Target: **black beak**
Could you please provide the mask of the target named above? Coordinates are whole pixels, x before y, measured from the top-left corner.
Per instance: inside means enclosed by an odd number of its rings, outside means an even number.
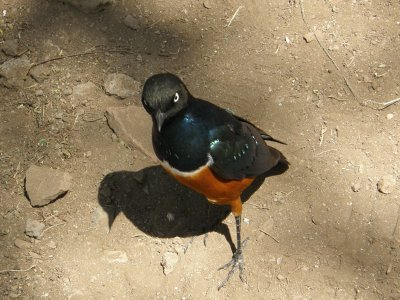
[[[155,119],[156,119],[158,131],[160,132],[163,124],[166,118],[166,114],[160,111],[157,111]]]

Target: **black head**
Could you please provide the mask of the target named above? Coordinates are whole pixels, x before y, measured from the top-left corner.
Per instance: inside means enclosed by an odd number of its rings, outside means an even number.
[[[154,122],[156,122],[158,130],[161,131],[164,122],[168,120],[177,114],[188,105],[189,100],[191,96],[184,84],[177,76],[168,73],[154,75],[147,79],[144,86],[142,94],[142,102],[145,109],[152,117]]]

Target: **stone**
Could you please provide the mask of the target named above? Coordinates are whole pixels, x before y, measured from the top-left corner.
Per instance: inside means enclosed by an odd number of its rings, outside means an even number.
[[[315,36],[313,32],[308,32],[310,33],[306,33],[303,37],[304,40],[308,43],[313,42],[311,41],[315,40]]]
[[[72,179],[71,175],[65,172],[59,170],[55,170],[48,167],[32,165],[29,168],[26,173],[25,189],[31,204],[33,207],[44,206],[55,200],[61,196],[67,193],[70,188]]]
[[[211,9],[212,7],[212,5],[211,0],[206,0],[203,2],[203,6],[208,9]]]
[[[57,247],[57,245],[55,241],[52,240],[48,242],[47,245],[50,249],[56,249]]]
[[[0,83],[7,87],[21,87],[25,80],[29,70],[31,63],[25,55],[21,57],[8,60],[0,65]]]
[[[131,15],[127,15],[124,20],[123,23],[128,27],[134,30],[138,30],[139,28],[139,24],[138,20]]]
[[[51,73],[51,70],[49,66],[45,64],[46,65],[39,65],[32,68],[29,72],[30,76],[37,82],[40,83],[44,82],[44,80],[48,79]]]
[[[112,73],[108,74],[104,81],[104,88],[107,94],[111,95],[115,95],[122,99],[136,95],[140,95],[140,83],[136,81],[131,77],[127,75],[120,73]]]
[[[385,175],[378,181],[377,185],[378,191],[385,194],[389,194],[393,192],[396,184],[396,178],[392,175]]]
[[[106,211],[100,206],[98,206],[91,214],[91,223],[92,227],[99,228],[104,228],[106,232],[109,232],[109,220],[107,211]],[[109,197],[111,193],[112,192],[108,189],[110,192],[108,196]]]
[[[45,227],[45,224],[36,220],[31,219],[27,219],[25,229],[25,231],[24,231],[27,236],[32,237],[36,239],[40,239],[42,235],[43,231]]]
[[[171,273],[175,268],[176,264],[178,263],[179,257],[177,253],[173,252],[165,252],[162,258],[161,265],[162,265],[164,274],[167,275]]]
[[[352,191],[354,192],[358,192],[361,188],[361,184],[358,182],[354,183],[353,183],[351,187]]]
[[[12,39],[14,40],[8,40],[1,44],[0,47],[3,52],[8,56],[18,57],[22,55],[28,51],[28,49],[21,41],[17,39]]]
[[[124,143],[130,146],[136,147],[149,157],[153,159],[154,163],[159,161],[154,154],[151,138],[152,124],[151,118],[143,107],[133,106],[121,107],[109,107],[106,111],[106,116],[108,123],[111,128]]]
[[[14,244],[17,248],[22,249],[27,249],[32,247],[32,244],[31,243],[24,240],[19,239],[15,239],[14,242]]]
[[[60,56],[61,52],[62,49],[50,39],[48,39],[43,42],[42,43],[42,49],[40,57],[38,57],[38,61],[44,61]],[[55,65],[53,65],[53,70],[56,70]],[[51,67],[49,66],[44,66],[49,68]]]
[[[129,260],[127,255],[126,252],[118,250],[108,250],[104,252],[103,259],[104,260],[110,263],[119,264],[124,264],[128,262]]]
[[[85,103],[90,102],[96,102],[105,100],[107,96],[104,93],[102,89],[93,83],[91,82],[87,82],[74,86],[72,90],[71,100],[72,100],[74,106]]]

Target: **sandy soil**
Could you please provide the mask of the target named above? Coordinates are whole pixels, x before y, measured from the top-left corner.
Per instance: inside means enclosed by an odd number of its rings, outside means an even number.
[[[87,12],[60,1],[2,0],[0,4],[0,43],[17,38],[27,49],[24,54],[33,64],[55,57],[97,51],[91,55],[80,55],[48,62],[41,65],[45,78],[38,82],[27,76],[16,89],[0,86],[0,297],[30,299],[400,299],[399,149],[399,103],[385,108],[373,102],[385,102],[400,97],[400,2],[388,0],[234,1],[116,1],[110,5]],[[216,270],[232,256],[230,233],[234,237],[234,221],[223,208],[211,206],[201,197],[178,185],[138,149],[125,146],[111,131],[104,116],[107,106],[139,105],[139,95],[122,100],[105,95],[74,101],[70,93],[76,85],[90,81],[101,88],[106,75],[115,72],[127,74],[143,84],[146,78],[161,71],[169,71],[180,75],[195,96],[211,101],[253,121],[273,136],[289,144],[277,146],[291,162],[291,168],[281,175],[268,178],[244,206],[243,236],[250,238],[245,251],[246,285],[235,275],[226,288],[216,291],[227,272]],[[25,171],[32,164],[49,166],[70,173],[74,183],[66,196],[42,208],[32,208],[24,192]],[[30,239],[23,233],[28,218],[44,222],[47,228],[41,239]],[[377,183],[385,175],[391,175],[398,181],[390,194],[378,192]],[[179,258],[171,273],[165,276],[161,263],[166,252]],[[130,14],[137,22],[136,30],[126,26],[123,19]],[[115,217],[109,232],[107,215],[102,212],[110,208]],[[210,231],[205,245],[202,234],[222,219],[222,224]],[[20,249],[14,245],[16,239],[28,241]],[[12,58],[0,52],[0,64]]]

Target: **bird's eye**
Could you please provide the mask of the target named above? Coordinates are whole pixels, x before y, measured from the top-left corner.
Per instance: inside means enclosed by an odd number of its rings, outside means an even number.
[[[178,102],[179,98],[179,95],[177,91],[174,96],[174,100],[173,98],[174,103]]]

